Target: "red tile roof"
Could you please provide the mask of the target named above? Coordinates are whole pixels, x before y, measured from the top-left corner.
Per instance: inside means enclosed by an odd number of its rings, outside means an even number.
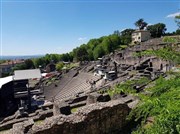
[[[11,65],[15,64],[19,64],[24,63],[24,60],[11,60],[13,61],[8,61],[4,63],[0,64],[2,66]]]

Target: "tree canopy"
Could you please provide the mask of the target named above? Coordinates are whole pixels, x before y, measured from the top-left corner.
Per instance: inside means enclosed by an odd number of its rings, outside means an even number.
[[[145,19],[141,18],[135,22],[135,26],[139,28],[139,30],[143,30],[147,25],[148,23],[143,20]]]
[[[179,30],[180,28],[180,15],[179,15],[175,17],[175,21],[177,24]]]
[[[148,30],[150,31],[152,37],[155,38],[160,37],[166,33],[164,32],[168,29],[166,29],[166,25],[163,23],[156,23],[158,24],[150,25],[148,26],[147,29]]]

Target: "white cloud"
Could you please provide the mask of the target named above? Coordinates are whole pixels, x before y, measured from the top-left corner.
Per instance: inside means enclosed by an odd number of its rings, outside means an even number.
[[[82,42],[86,41],[87,37],[80,37],[79,36],[78,41]]]
[[[174,17],[180,15],[180,12],[175,12],[177,13],[170,14],[165,17],[168,18],[176,18]]]

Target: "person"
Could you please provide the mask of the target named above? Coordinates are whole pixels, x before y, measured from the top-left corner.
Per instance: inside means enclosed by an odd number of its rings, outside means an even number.
[[[96,85],[96,81],[94,80],[93,80],[93,87],[94,89]]]
[[[89,82],[91,86],[92,90],[93,88],[93,83],[92,78]]]

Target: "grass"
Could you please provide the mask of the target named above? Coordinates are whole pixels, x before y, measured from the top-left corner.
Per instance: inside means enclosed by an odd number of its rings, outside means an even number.
[[[9,129],[5,130],[1,130],[0,133],[1,134],[9,134],[7,133],[11,130]]]
[[[34,124],[39,125],[40,125],[45,121],[43,120],[38,120],[34,122]]]
[[[122,92],[126,94],[136,94],[136,90],[134,89],[133,88],[134,85],[141,85],[149,82],[149,79],[145,77],[140,78],[142,79],[134,80],[127,80],[126,82],[122,83],[121,83],[117,85],[112,89],[107,90],[107,93],[111,96],[115,95],[116,94],[120,94]]]
[[[128,45],[120,45],[120,48],[124,49],[128,47]]]
[[[72,108],[71,111],[71,113],[73,113],[77,112],[78,108]]]

